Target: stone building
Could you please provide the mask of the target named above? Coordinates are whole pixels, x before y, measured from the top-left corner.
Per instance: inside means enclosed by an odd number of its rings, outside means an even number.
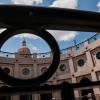
[[[46,82],[44,84],[52,85],[53,84],[60,84],[64,82],[75,83],[79,83],[83,82],[84,83],[87,81],[95,81],[100,80],[100,38],[99,40],[100,35],[98,34],[96,34],[96,35],[89,39],[83,42],[72,47],[67,48],[63,50],[61,50],[61,54],[60,63],[58,68],[54,75]],[[31,54],[30,49],[29,49],[25,40],[23,40],[22,45],[18,50],[16,54],[12,54],[3,52],[1,50],[0,57],[0,65],[5,72],[10,75],[17,78],[28,79],[34,77],[36,77],[46,71],[50,64],[52,59],[52,57],[50,53],[40,54],[35,54],[37,53]],[[25,95],[24,94],[22,95],[4,96],[0,96],[0,100],[48,100],[56,98],[55,100],[60,100],[61,96],[60,95],[60,91],[49,91],[45,93],[36,93]],[[75,89],[74,91],[76,99],[77,97],[81,97],[89,94],[90,93],[97,95],[100,95],[100,88],[98,87],[91,88],[89,87],[85,89]],[[3,86],[9,86],[1,81],[0,84],[1,88]],[[96,100],[100,100],[98,99],[95,97]]]

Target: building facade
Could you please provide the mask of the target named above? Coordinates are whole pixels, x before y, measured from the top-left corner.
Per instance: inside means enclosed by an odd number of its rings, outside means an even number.
[[[46,82],[44,84],[48,85],[59,84],[64,83],[62,82],[77,83],[84,83],[87,81],[96,81],[100,80],[100,37],[99,39],[100,35],[98,34],[96,34],[96,35],[89,39],[83,42],[72,47],[67,48],[63,50],[61,50],[61,55],[60,62],[59,66],[57,70],[51,78]],[[51,53],[37,54],[35,53],[31,54],[30,49],[29,49],[25,40],[23,40],[22,45],[18,50],[16,54],[12,54],[3,52],[0,53],[0,65],[1,67],[5,72],[6,73],[14,77],[23,79],[27,79],[39,76],[41,74],[46,71],[50,64],[52,60],[52,55]],[[61,97],[60,92],[61,91],[49,91],[45,93],[36,93],[25,95],[21,95],[5,96],[7,97],[2,96],[1,95],[0,100],[49,100],[51,99],[60,100]],[[95,95],[99,95],[100,93],[100,88],[98,87],[91,88],[89,87],[85,89],[83,89],[79,88],[74,90],[75,95],[76,99],[78,97],[83,97],[88,94],[91,93]],[[10,87],[9,86],[1,81],[0,82],[0,87],[6,86]],[[98,97],[95,97],[94,100],[99,100]],[[87,99],[82,99],[85,100],[89,100]]]

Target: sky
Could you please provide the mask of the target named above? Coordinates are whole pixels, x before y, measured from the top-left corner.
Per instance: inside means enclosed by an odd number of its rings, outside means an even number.
[[[99,13],[100,11],[100,0],[0,0],[0,3],[1,5],[6,4],[21,5],[19,4],[23,5],[38,6],[54,7],[67,8],[72,9],[76,9],[92,11],[97,12]],[[11,38],[5,42],[5,43],[1,49],[2,51],[9,52],[17,52],[18,48],[22,47],[21,46],[21,41],[22,43],[24,37],[25,41],[26,39],[27,45],[30,49],[32,54],[33,53],[35,52],[40,53],[49,52],[50,50],[49,46],[48,45],[44,40],[39,37],[25,33],[24,35],[18,35]],[[47,30],[48,31],[52,34],[57,41],[61,51],[63,49],[71,46],[74,45],[74,40],[76,40],[76,43],[79,43],[89,38],[95,34],[96,33],[90,32],[85,32],[69,31]],[[0,30],[1,33],[4,30]]]

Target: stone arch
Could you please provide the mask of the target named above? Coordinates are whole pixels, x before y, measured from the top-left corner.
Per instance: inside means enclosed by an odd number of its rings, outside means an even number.
[[[88,78],[86,77],[85,77],[81,79],[80,82],[81,83],[87,83],[92,81]]]
[[[94,92],[92,88],[88,88],[90,89],[82,89],[81,92],[82,100],[88,100],[88,95],[91,94],[89,93],[94,94]],[[85,84],[86,83],[91,82],[91,80],[89,78],[85,77],[81,79],[80,82],[81,83]],[[93,96],[92,100],[96,100],[94,96]]]

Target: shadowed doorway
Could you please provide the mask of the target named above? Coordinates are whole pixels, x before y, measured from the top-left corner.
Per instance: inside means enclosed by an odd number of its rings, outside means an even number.
[[[52,93],[43,93],[39,96],[41,96],[41,100],[51,100],[52,98]]]
[[[82,89],[81,92],[82,97],[83,96],[82,100],[88,100],[88,97],[85,95],[88,95],[90,93],[94,94],[93,89],[89,88],[91,89]],[[90,82],[91,82],[91,80],[85,77],[86,78],[82,78],[80,82],[81,83],[85,83],[83,84]],[[92,100],[96,100],[94,96],[93,96]]]

